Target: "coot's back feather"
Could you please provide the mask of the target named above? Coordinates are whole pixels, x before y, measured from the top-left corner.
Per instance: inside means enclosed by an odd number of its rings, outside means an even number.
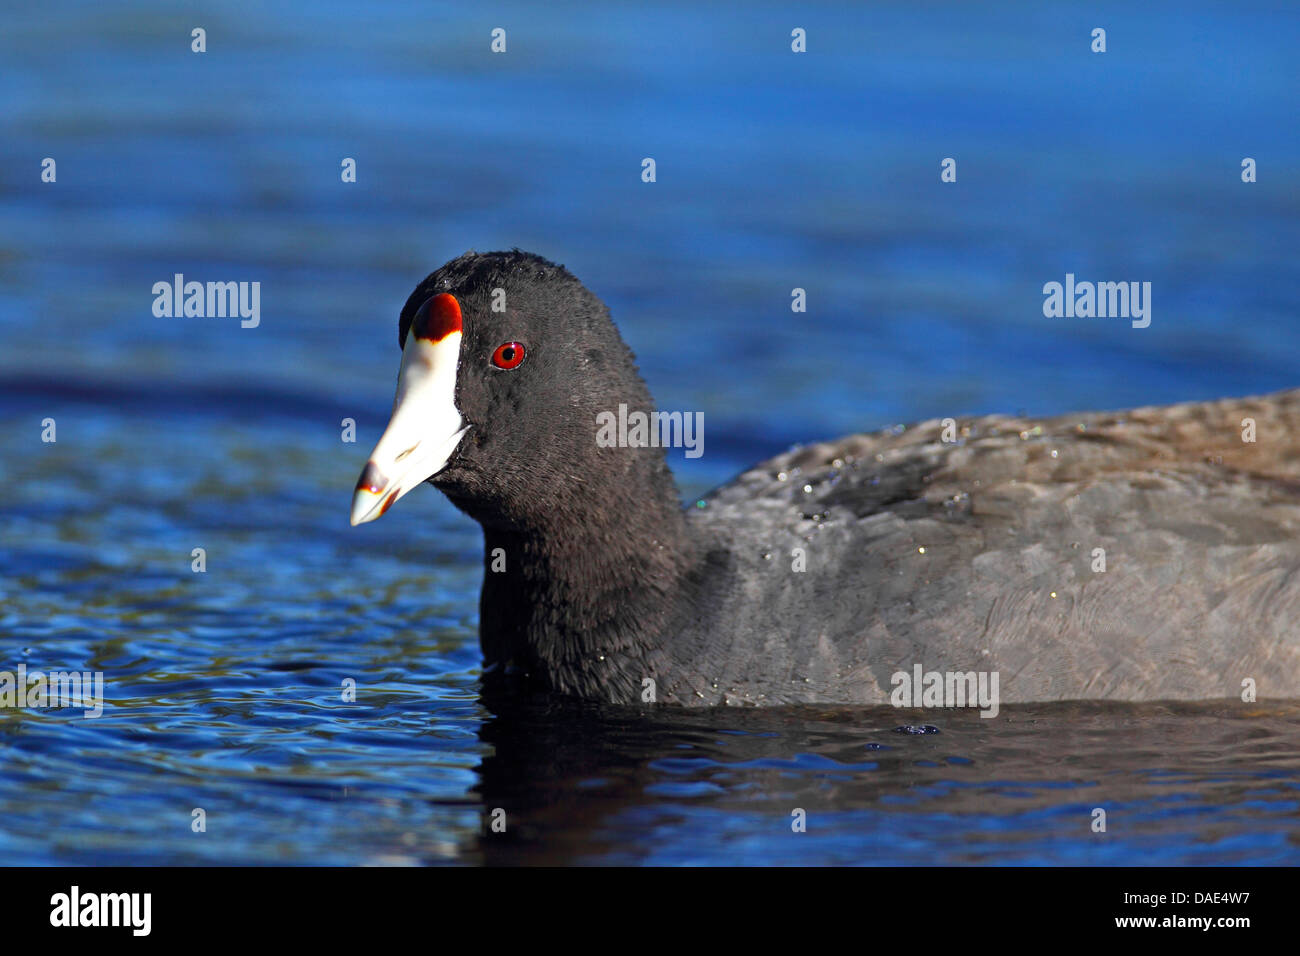
[[[739,700],[791,701],[812,699],[887,702],[893,674],[923,664],[927,671],[998,671],[1003,702],[1078,698],[1163,699],[1237,696],[1249,678],[1262,696],[1297,696],[1300,686],[1300,431],[1300,389],[1269,396],[1037,419],[996,416],[925,424],[800,448],[753,468],[690,509],[689,521],[705,539],[731,543],[738,583],[717,615],[732,636],[728,650],[708,652],[720,690]],[[1247,418],[1254,421],[1256,442],[1242,441]],[[807,571],[793,572],[800,548]]]

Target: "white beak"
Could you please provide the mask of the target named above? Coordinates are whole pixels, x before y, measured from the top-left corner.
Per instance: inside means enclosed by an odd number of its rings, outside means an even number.
[[[454,329],[447,330],[448,320],[430,334],[430,322],[422,321],[428,302],[411,325],[403,352],[393,410],[389,424],[373,450],[357,484],[349,522],[354,526],[380,517],[399,498],[444,468],[467,429],[455,404],[455,391],[461,339],[459,307],[450,295],[443,294],[434,298],[451,300],[451,306],[442,306],[445,314],[454,308]]]

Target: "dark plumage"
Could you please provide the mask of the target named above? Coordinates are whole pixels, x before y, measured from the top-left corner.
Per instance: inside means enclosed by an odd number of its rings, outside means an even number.
[[[485,573],[480,609],[485,666],[556,691],[615,701],[641,701],[646,678],[655,681],[657,701],[682,703],[887,702],[896,670],[998,671],[1002,702],[1084,698],[1148,699],[1234,697],[1250,678],[1261,696],[1300,696],[1300,496],[1300,390],[1264,397],[1032,420],[995,416],[957,421],[957,441],[944,442],[940,422],[809,446],[761,464],[684,510],[661,448],[599,448],[595,416],[619,406],[653,411],[652,399],[604,305],[563,267],[516,252],[462,255],[420,282],[401,313],[401,342],[420,305],[441,292],[454,294],[464,314],[454,401],[468,430],[432,483],[484,527]],[[512,372],[492,367],[488,356],[507,340],[525,344],[526,360]],[[1242,442],[1244,418],[1255,419],[1258,442]],[[495,289],[505,289],[506,312],[492,312]],[[1095,549],[1104,549],[1105,571],[1095,571]]]

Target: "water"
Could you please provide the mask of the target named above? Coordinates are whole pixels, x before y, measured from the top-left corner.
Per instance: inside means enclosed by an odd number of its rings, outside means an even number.
[[[1295,7],[1007,8],[999,13],[898,4],[727,14],[689,4],[596,13],[556,5],[505,7],[485,18],[432,5],[230,4],[201,16],[160,3],[11,5],[0,41],[0,588],[0,668],[102,670],[108,706],[97,720],[68,711],[0,708],[0,850],[9,862],[1272,863],[1299,861],[1300,707],[1293,703],[1003,708],[1002,715],[838,709],[640,713],[558,701],[481,701],[476,676],[479,531],[431,490],[417,489],[386,519],[352,530],[346,523],[352,484],[392,402],[397,311],[418,278],[466,248],[524,247],[565,263],[610,304],[662,408],[705,412],[704,458],[671,460],[687,498],[793,443],[933,416],[1021,410],[1040,414],[1266,391],[1297,384],[1300,137],[1294,122]],[[1064,276],[1153,282],[1153,325],[1138,332],[1119,320],[1044,320],[1041,285]],[[180,272],[193,279],[262,282],[262,323],[153,317],[151,286]],[[508,53],[486,53],[490,26],[508,29]],[[1088,31],[1108,27],[1110,53],[1088,53]],[[938,183],[939,159],[958,158],[958,184]],[[793,25],[808,29],[810,53],[788,53]],[[1240,183],[1241,157],[1258,159],[1260,182]],[[188,52],[192,27],[208,29],[208,53]],[[791,315],[791,288],[808,290],[809,313]],[[358,183],[339,182],[342,157],[358,159]],[[657,159],[658,183],[639,181],[643,157]],[[38,181],[44,156],[57,160],[57,183]],[[342,418],[357,419],[357,443],[340,441]],[[42,419],[56,419],[57,443],[41,442]],[[1107,810],[1107,833],[1090,831],[1096,807]],[[903,724],[933,724],[935,734],[898,734]],[[807,812],[807,833],[791,833],[794,810]],[[206,811],[207,833],[191,831],[193,809]],[[205,549],[207,572],[192,573],[193,549]],[[484,827],[502,808],[506,833]]]

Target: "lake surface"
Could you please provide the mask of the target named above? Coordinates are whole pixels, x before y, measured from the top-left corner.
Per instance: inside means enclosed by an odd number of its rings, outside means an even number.
[[[969,712],[826,708],[642,712],[555,700],[481,700],[477,681],[480,532],[432,489],[417,489],[385,519],[353,530],[347,521],[352,485],[393,401],[397,312],[419,278],[462,250],[519,246],[565,263],[610,306],[662,408],[705,413],[704,457],[671,459],[686,498],[793,444],[937,416],[1024,411],[1035,415],[1271,391],[1300,384],[1300,152],[1294,75],[1300,8],[1159,4],[1147,9],[1007,5],[995,14],[961,5],[763,6],[744,16],[682,4],[592,12],[564,5],[501,7],[482,14],[433,5],[230,3],[202,19],[159,3],[51,3],[6,11],[0,57],[0,669],[102,671],[105,713],[0,707],[0,854],[11,863],[853,863],[1180,864],[1300,862],[1300,706],[1295,702],[1007,707],[992,721]],[[1152,282],[1152,323],[1043,317],[1042,285],[1065,277]],[[179,272],[194,280],[261,282],[260,325],[241,329],[239,319],[155,317],[151,287]],[[1108,53],[1089,52],[1092,27],[1108,28]],[[939,183],[942,158],[957,158],[958,182]],[[794,26],[808,30],[808,54],[789,51]],[[507,29],[507,53],[488,52],[494,26]],[[1258,161],[1259,182],[1241,182],[1242,157]],[[357,183],[340,182],[343,157],[357,160]],[[57,160],[57,182],[40,182],[42,158]],[[794,287],[807,290],[808,312],[790,312]],[[208,52],[191,53],[190,30],[202,26]],[[640,181],[644,157],[656,159],[657,182]],[[357,421],[356,443],[341,441],[342,419]]]

